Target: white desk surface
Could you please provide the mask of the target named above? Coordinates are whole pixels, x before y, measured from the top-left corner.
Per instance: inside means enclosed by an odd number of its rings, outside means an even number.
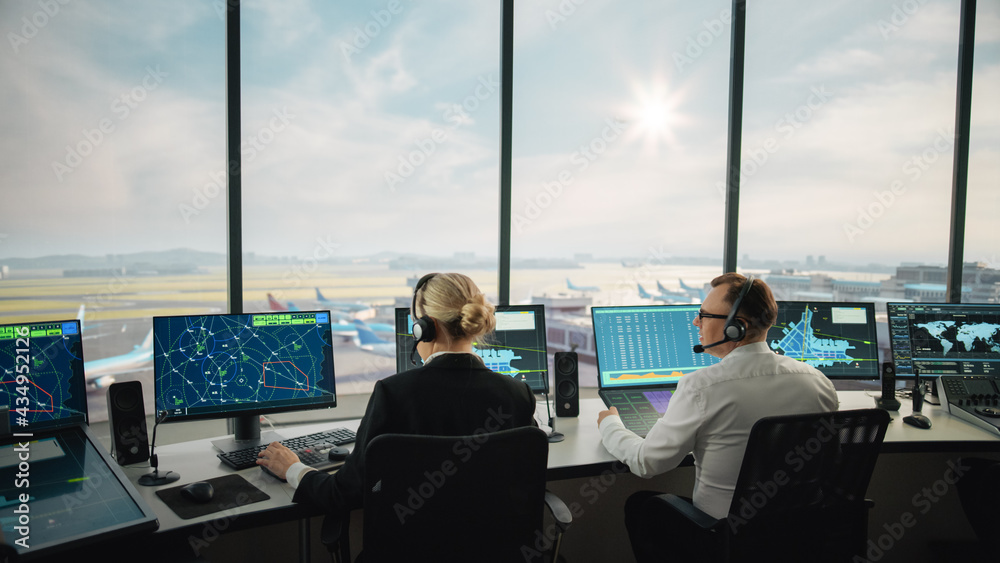
[[[234,507],[202,517],[186,520],[181,519],[154,494],[156,490],[235,473],[217,459],[212,438],[156,447],[161,473],[170,470],[180,473],[180,481],[159,487],[136,486],[139,492],[158,515],[161,532],[210,523],[218,528],[240,528],[315,515],[307,509],[290,502],[294,491],[288,484],[278,481],[256,467],[236,472],[270,496],[268,500],[241,507]],[[931,451],[1000,451],[1000,436],[952,416],[942,407],[924,404],[923,413],[932,420],[932,429],[924,430],[902,423],[902,417],[911,413],[910,401],[902,401],[900,412],[893,412],[883,449],[884,453]],[[615,459],[602,446],[596,423],[597,413],[605,408],[601,399],[585,399],[580,401],[580,417],[556,418],[555,429],[566,436],[564,441],[549,445],[549,480],[556,480],[595,475],[612,468]],[[360,419],[281,428],[276,431],[286,438],[339,427],[357,430]],[[840,391],[840,410],[870,408],[874,406],[874,397],[865,391]],[[122,468],[134,484],[141,475],[151,472],[147,466],[141,465]]]

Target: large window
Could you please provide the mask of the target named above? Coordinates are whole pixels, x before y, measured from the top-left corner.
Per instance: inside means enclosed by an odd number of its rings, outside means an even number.
[[[943,265],[947,257],[948,217],[940,211],[950,206],[959,5],[958,1],[927,1],[897,15],[892,2],[847,2],[817,10],[816,6],[793,2],[754,3],[748,6],[739,253],[741,269],[791,268],[812,271],[835,271],[832,277],[875,281],[890,276],[901,262]]]
[[[496,298],[499,164],[499,2],[373,0],[364,2],[245,3],[241,16],[243,180],[246,311],[288,307],[330,309],[341,319],[340,338],[335,344],[338,393],[367,392],[378,378],[395,373],[395,359],[377,351],[390,348],[362,342],[354,327],[357,320],[369,325],[380,339],[392,341],[393,305],[408,304],[414,277],[433,271],[460,271],[473,277],[484,291]]]
[[[1000,302],[1000,227],[997,219],[1000,215],[1000,104],[996,103],[1000,96],[1000,1],[978,3],[972,98],[967,215],[965,234],[963,285],[970,289],[961,293],[963,302]]]
[[[699,293],[687,294],[679,283],[699,288],[720,272],[724,192],[718,187],[724,178],[731,15],[728,2],[630,4],[627,10],[615,2],[562,3],[516,2],[514,42],[512,240],[511,303],[530,300],[545,303],[549,317],[549,347],[552,352],[576,346],[581,355],[584,384],[596,385],[590,314],[585,305],[690,301]]]
[[[5,41],[0,53],[0,147],[4,163],[0,170],[3,199],[0,215],[0,323],[82,318],[91,419],[107,418],[104,387],[113,381],[142,380],[147,404],[152,405],[151,355],[148,338],[152,316],[223,309],[225,305],[225,199],[223,195],[225,146],[224,25],[208,2],[136,2],[0,2],[0,21]]]

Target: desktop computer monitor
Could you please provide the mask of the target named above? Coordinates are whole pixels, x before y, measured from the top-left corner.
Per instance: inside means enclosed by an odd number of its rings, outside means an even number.
[[[699,343],[698,330],[692,322],[697,316],[700,305],[696,304],[592,307],[592,313],[598,369],[599,385],[602,389],[618,388],[677,383],[683,375],[719,362],[718,358],[706,353],[695,353],[692,348]]]
[[[528,383],[534,393],[548,393],[548,359],[543,305],[508,305],[496,307],[495,315],[497,320],[496,330],[473,343],[473,349],[483,360],[489,369]],[[395,308],[397,363],[397,373],[422,365],[419,355],[413,352],[412,321],[408,308]]]
[[[182,421],[216,418],[237,418],[237,427],[234,443],[216,443],[223,450],[246,447],[252,442],[264,442],[259,433],[259,414],[336,407],[331,321],[331,314],[327,311],[256,314],[193,315],[153,318],[154,350],[154,390],[156,410],[166,415],[165,421]]]
[[[68,424],[87,422],[87,401],[81,329],[78,320],[13,324],[0,326],[0,370],[3,374],[0,389],[0,407],[9,407],[9,420],[0,421],[0,427],[16,433],[20,430],[37,431]]]
[[[968,376],[1000,374],[1000,304],[891,303],[887,303],[887,308],[891,349],[896,376],[900,378],[913,378],[916,373],[922,376],[935,377],[942,375],[955,375]]]
[[[830,379],[851,380],[877,380],[880,376],[876,335],[875,311],[873,303],[778,301],[778,315],[775,323],[768,332],[766,340],[770,348],[778,353],[815,367]]]

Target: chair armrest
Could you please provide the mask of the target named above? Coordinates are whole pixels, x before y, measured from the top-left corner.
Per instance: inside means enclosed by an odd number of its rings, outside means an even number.
[[[651,497],[644,502],[648,503],[652,503],[656,506],[650,507],[656,510],[671,510],[684,517],[696,526],[705,530],[711,529],[718,525],[720,520],[713,517],[702,511],[686,500],[674,494],[664,494]]]
[[[546,489],[544,497],[544,500],[561,532],[565,532],[572,522],[572,515],[566,504],[556,495]]]

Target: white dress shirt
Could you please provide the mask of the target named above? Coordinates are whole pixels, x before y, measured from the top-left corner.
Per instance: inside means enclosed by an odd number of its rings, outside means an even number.
[[[652,428],[644,439],[625,428],[618,416],[607,416],[600,425],[602,441],[607,450],[629,467],[631,472],[641,477],[650,477],[675,468],[689,452],[694,455],[696,470],[693,500],[695,506],[716,518],[725,518],[728,514],[751,426],[759,419],[768,416],[835,411],[840,405],[834,386],[821,372],[801,362],[773,353],[764,342],[756,342],[737,347],[717,364],[691,373],[681,378],[664,415]]]

